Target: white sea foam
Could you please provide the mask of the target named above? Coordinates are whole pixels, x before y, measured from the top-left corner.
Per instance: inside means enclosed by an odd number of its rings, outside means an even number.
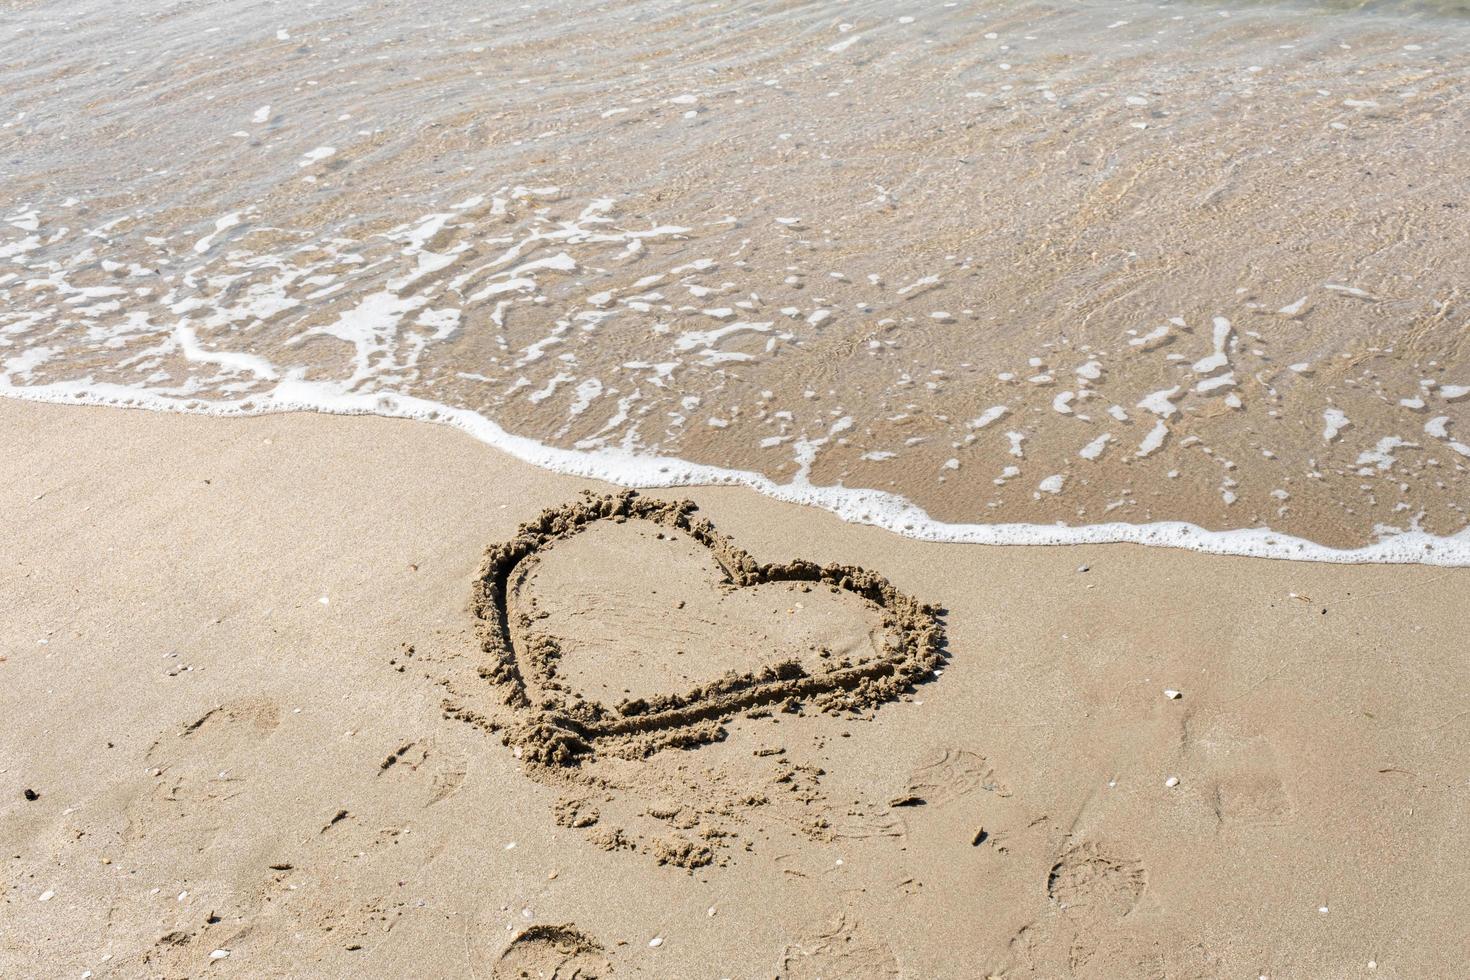
[[[1143,336],[1134,337],[1128,341],[1129,345],[1147,350],[1160,345],[1171,335],[1172,329],[1171,324],[1166,323],[1156,328]]]
[[[304,168],[312,164],[331,157],[337,153],[336,148],[329,146],[321,146],[306,152],[300,161],[299,166]]]
[[[1078,455],[1085,459],[1095,461],[1100,457],[1108,444],[1113,438],[1110,433],[1103,433],[1079,450]]]
[[[1042,479],[1038,485],[1039,491],[1054,495],[1061,493],[1065,486],[1066,478],[1064,474],[1054,474]]]
[[[1196,374],[1207,375],[1228,365],[1227,343],[1233,331],[1230,321],[1224,317],[1216,316],[1213,320],[1213,330],[1212,334],[1214,353],[1194,363],[1192,367]]]
[[[289,376],[267,394],[235,400],[210,401],[150,393],[110,383],[63,382],[21,387],[0,376],[0,396],[71,405],[101,405],[226,416],[255,415],[295,411],[410,418],[448,424],[520,460],[558,472],[624,486],[661,487],[700,485],[743,485],[778,500],[819,507],[848,522],[872,525],[918,540],[999,545],[1054,545],[1128,543],[1185,549],[1203,553],[1350,564],[1413,563],[1442,566],[1470,566],[1470,528],[1446,537],[1415,530],[1388,532],[1371,544],[1355,549],[1337,549],[1259,527],[1214,532],[1186,522],[1105,523],[1077,526],[1009,523],[997,524],[946,523],[929,517],[923,510],[901,497],[876,490],[812,486],[805,475],[817,449],[813,443],[802,443],[803,467],[793,481],[781,485],[760,474],[605,448],[586,451],[562,449],[507,432],[492,420],[467,409],[454,408],[419,398],[388,393],[349,393],[338,385],[311,383]]]
[[[1142,458],[1147,457],[1162,447],[1170,431],[1166,422],[1160,419],[1155,422],[1154,426],[1141,442],[1135,456]]]
[[[1154,392],[1148,395],[1137,403],[1137,407],[1144,409],[1162,418],[1169,418],[1177,411],[1176,407],[1172,403],[1172,399],[1178,394],[1180,387],[1175,387]]]
[[[996,405],[987,409],[979,416],[969,422],[969,427],[973,429],[982,429],[1006,414],[1008,407],[1004,405]]]

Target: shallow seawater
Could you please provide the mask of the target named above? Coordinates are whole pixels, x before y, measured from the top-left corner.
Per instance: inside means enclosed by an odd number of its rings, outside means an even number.
[[[643,479],[648,456],[671,482],[721,467],[811,500],[824,488],[882,491],[843,513],[864,520],[901,497],[944,524],[1043,528],[1188,522],[1211,530],[1264,529],[1338,549],[1395,539],[1464,553],[1470,498],[1470,25],[1461,2],[1317,6],[1037,2],[438,3],[0,2],[0,393],[234,412],[293,406],[482,418],[544,447],[556,465]]]

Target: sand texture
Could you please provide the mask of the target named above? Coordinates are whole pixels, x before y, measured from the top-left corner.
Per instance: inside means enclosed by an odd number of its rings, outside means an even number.
[[[285,415],[229,420],[0,401],[0,977],[242,976],[699,977],[1450,977],[1463,973],[1470,866],[1467,641],[1470,571],[1409,566],[1327,566],[1119,546],[1011,549],[919,543],[728,487],[631,494],[519,464],[447,427],[383,419]]]

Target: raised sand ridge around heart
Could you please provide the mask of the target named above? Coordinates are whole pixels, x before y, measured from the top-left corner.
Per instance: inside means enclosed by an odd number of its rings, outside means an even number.
[[[807,704],[825,711],[864,710],[894,698],[931,674],[942,661],[942,633],[937,610],[896,589],[882,576],[854,566],[807,562],[760,563],[716,530],[709,521],[692,516],[696,506],[690,501],[662,501],[627,492],[583,500],[548,510],[520,528],[512,540],[489,548],[475,580],[473,607],[485,662],[481,675],[503,686],[506,702],[520,713],[520,721],[506,729],[506,737],[532,765],[565,766],[599,753],[628,757],[643,756],[669,745],[696,745],[722,737],[722,721],[732,715],[776,705],[791,707]],[[734,593],[778,583],[852,597],[882,624],[867,649],[823,650],[817,658],[792,656],[772,650],[773,659],[745,670],[729,669],[685,691],[627,698],[614,705],[588,696],[561,670],[562,642],[538,625],[547,616],[524,591],[526,582],[550,547],[605,523],[643,522],[698,543],[713,561],[714,587]]]

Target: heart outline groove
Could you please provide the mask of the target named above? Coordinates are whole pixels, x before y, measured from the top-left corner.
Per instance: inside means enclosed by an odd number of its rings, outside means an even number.
[[[898,590],[885,577],[859,567],[797,560],[762,565],[704,518],[694,517],[695,503],[643,497],[631,490],[547,508],[534,520],[520,526],[512,540],[488,547],[474,581],[472,608],[481,649],[487,660],[478,673],[503,689],[505,703],[524,715],[503,730],[503,739],[531,764],[553,767],[575,765],[599,752],[636,759],[667,747],[692,747],[724,737],[723,721],[739,713],[781,705],[792,710],[805,703],[830,712],[868,709],[899,697],[932,674],[945,658],[941,610]],[[541,550],[603,521],[642,520],[681,533],[707,549],[722,574],[717,586],[734,589],[787,581],[850,593],[880,614],[886,637],[883,650],[871,657],[847,658],[832,667],[812,671],[793,658],[744,672],[730,671],[686,692],[626,700],[614,707],[584,697],[556,675],[560,649],[554,638],[534,632],[534,618],[516,606],[513,595]]]

